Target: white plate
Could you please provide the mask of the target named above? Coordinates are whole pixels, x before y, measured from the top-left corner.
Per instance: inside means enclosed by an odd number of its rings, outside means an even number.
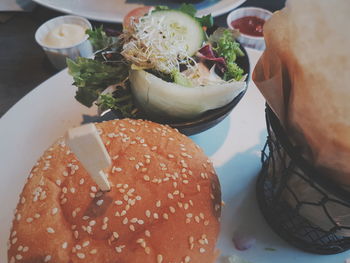
[[[89,19],[107,22],[122,22],[125,15],[131,10],[137,7],[144,6],[167,5],[173,7],[177,7],[180,5],[168,0],[100,0],[102,1],[94,0],[32,0],[35,2],[46,7],[70,14],[80,15]],[[198,11],[198,15],[202,15],[211,13],[213,16],[217,16],[226,13],[244,3],[247,0],[203,0],[203,1],[195,5]]]
[[[259,210],[255,197],[255,185],[256,177],[260,169],[260,152],[265,141],[266,135],[264,112],[264,99],[251,81],[248,90],[241,101],[228,117],[218,125],[207,131],[191,137],[194,141],[198,143],[214,161],[222,186],[223,198],[226,204],[223,210],[222,229],[218,246],[224,256],[235,254],[254,263],[290,263],[294,262],[323,263],[341,263],[347,258],[349,253],[327,256],[308,254],[293,248],[279,238],[266,224]],[[0,120],[0,165],[1,169],[0,198],[1,202],[0,223],[0,263],[7,263],[6,252],[6,244],[12,219],[13,211],[18,201],[18,197],[29,171],[43,151],[69,128],[93,117],[96,109],[87,109],[74,100],[75,88],[71,86],[72,78],[64,70],[39,86],[27,95],[6,113]],[[236,229],[253,236],[257,239],[256,245],[251,249],[241,252],[234,249],[231,238]],[[261,53],[254,50],[248,49],[252,69]],[[273,248],[277,251],[268,251],[264,248]]]

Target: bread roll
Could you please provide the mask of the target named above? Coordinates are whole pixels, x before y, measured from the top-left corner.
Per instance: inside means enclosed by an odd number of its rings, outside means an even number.
[[[200,148],[188,138],[169,127],[146,121],[126,119],[95,124],[112,159],[113,165],[105,170],[112,188],[110,192],[101,192],[74,155],[66,146],[63,139],[58,140],[52,147],[47,150],[33,168],[20,196],[9,240],[8,258],[9,262],[34,263],[48,262],[61,263],[87,262],[92,263],[163,262],[214,262],[216,254],[215,247],[219,230],[219,221],[221,210],[221,193],[218,179],[211,163]]]

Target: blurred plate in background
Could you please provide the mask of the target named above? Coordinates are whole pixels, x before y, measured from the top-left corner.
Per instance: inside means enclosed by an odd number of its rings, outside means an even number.
[[[100,0],[102,1],[94,0],[32,0],[35,2],[46,7],[65,13],[77,15],[85,17],[89,19],[104,22],[122,22],[124,16],[131,10],[137,7],[146,5],[150,6],[161,5],[167,5],[173,7],[178,7],[180,1],[148,0],[149,1],[141,0]],[[204,0],[194,4],[198,11],[198,15],[202,15],[211,13],[214,17],[226,13],[244,3],[247,0]]]

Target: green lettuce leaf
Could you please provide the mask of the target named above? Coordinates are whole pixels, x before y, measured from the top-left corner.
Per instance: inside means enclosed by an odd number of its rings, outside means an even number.
[[[201,25],[206,27],[209,28],[213,26],[214,25],[214,21],[213,18],[211,14],[208,15],[200,17],[196,17],[196,19]]]
[[[242,79],[244,72],[235,62],[237,57],[244,56],[244,54],[240,47],[239,43],[235,41],[234,31],[233,33],[230,29],[224,29],[218,28],[209,39],[213,46],[213,50],[217,53],[219,57],[224,57],[227,66],[227,70],[224,74],[224,80],[228,81],[229,80],[234,79],[238,81]]]
[[[69,71],[69,74],[73,77],[74,81],[73,85],[77,86],[78,90],[75,97],[79,102],[88,107],[92,106],[93,102],[97,100],[101,92],[110,85],[111,85],[123,82],[128,76],[128,67],[122,64],[115,66],[110,66],[98,61],[91,59],[86,58],[78,57],[76,61],[70,60],[72,59],[67,59],[67,63]]]
[[[105,31],[103,30],[103,26],[101,25],[100,27],[92,29],[88,29],[87,28],[86,33],[89,37],[89,41],[90,41],[94,51],[100,50],[105,48],[111,44],[112,42],[112,38],[106,35]]]
[[[195,7],[193,6],[195,5],[183,3],[179,8],[178,10],[189,15],[193,17],[195,17],[195,15],[197,11]]]

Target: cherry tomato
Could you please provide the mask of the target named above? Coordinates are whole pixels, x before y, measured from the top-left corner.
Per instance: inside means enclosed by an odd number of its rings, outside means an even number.
[[[123,28],[125,29],[129,27],[131,23],[131,21],[133,21],[137,22],[139,18],[143,16],[148,13],[151,8],[154,8],[151,6],[146,6],[142,7],[136,8],[132,10],[124,17],[123,22]]]

